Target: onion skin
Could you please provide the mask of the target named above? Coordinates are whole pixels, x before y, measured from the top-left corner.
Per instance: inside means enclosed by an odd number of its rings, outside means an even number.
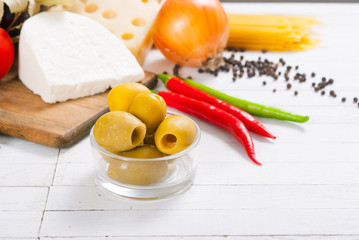
[[[227,16],[219,0],[167,0],[162,7],[158,14],[153,26],[152,33],[152,37],[155,45],[162,53],[168,59],[178,64],[185,66],[192,66],[196,67],[201,66],[205,63],[208,58],[215,58],[219,56],[225,47],[229,36],[229,25]]]

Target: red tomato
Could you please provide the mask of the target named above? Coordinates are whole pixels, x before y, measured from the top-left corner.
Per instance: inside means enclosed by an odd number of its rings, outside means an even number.
[[[14,46],[10,37],[6,31],[4,29],[0,28],[0,79],[9,71],[12,65],[14,57]]]

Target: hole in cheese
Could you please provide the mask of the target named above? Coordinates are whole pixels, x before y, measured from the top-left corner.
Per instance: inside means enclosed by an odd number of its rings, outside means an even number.
[[[132,20],[132,24],[135,26],[144,26],[146,23],[145,19],[141,18],[136,18]]]
[[[88,13],[93,13],[97,11],[98,9],[98,5],[96,4],[89,4],[87,5],[86,5],[84,10]]]
[[[135,36],[131,33],[126,33],[122,35],[122,37],[121,35],[122,39],[127,40],[129,40],[133,38]]]
[[[113,10],[107,10],[103,12],[102,15],[104,18],[108,19],[112,19],[116,17],[117,15],[117,13]]]

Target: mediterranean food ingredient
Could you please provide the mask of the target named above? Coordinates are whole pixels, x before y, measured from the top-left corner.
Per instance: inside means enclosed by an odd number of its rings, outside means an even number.
[[[14,46],[10,37],[6,31],[4,29],[0,28],[0,79],[6,75],[6,74],[10,69],[12,65],[14,57]]]
[[[148,51],[149,51],[153,43],[150,35],[150,31],[156,16],[161,6],[161,1],[157,0],[130,1],[126,0],[90,0],[84,1],[78,0],[75,4],[65,7],[66,10],[86,16],[99,22],[124,42],[124,43],[137,59],[140,64],[142,64]]]
[[[111,162],[108,167],[108,176],[113,179],[120,182],[128,184],[139,185],[149,185],[154,183],[160,180],[165,177],[168,173],[168,161],[129,161],[117,160]]]
[[[146,130],[146,126],[138,119],[131,114],[123,111],[113,111],[105,114],[100,117],[95,123],[93,131],[94,137],[97,143],[108,151],[114,153],[116,153],[130,150],[134,148],[142,142],[145,136]]]
[[[229,32],[228,18],[219,0],[208,0],[204,1],[190,0],[167,0],[163,5],[156,18],[153,28],[153,32],[152,36],[155,46],[170,60],[181,65],[188,66],[199,66],[212,67],[218,65],[222,60],[221,53],[225,46],[228,38]]]
[[[160,91],[156,94],[158,94],[164,98],[168,106],[172,107],[184,112],[195,116],[206,121],[224,129],[231,133],[244,147],[249,157],[252,161],[258,165],[262,164],[256,160],[253,141],[244,123],[237,118],[233,115],[221,109],[206,102],[202,101],[179,94],[170,92]],[[156,145],[161,152],[162,150],[157,144],[157,140],[155,135]],[[160,128],[156,132],[157,136],[157,132]]]
[[[227,112],[232,114],[243,122],[247,128],[247,129],[263,136],[275,139],[276,137],[268,131],[268,129],[251,115],[248,113],[230,104],[212,96],[201,90],[190,85],[181,79],[176,77],[172,77],[168,75],[164,74],[159,74],[158,78],[162,80],[167,88],[171,91],[177,93],[185,95],[189,97],[204,101],[222,109]]]
[[[151,134],[145,136],[144,140],[144,144],[148,144],[155,145],[155,139],[154,141],[155,132]]]
[[[129,151],[118,153],[118,155],[131,158],[138,158],[145,159],[154,158],[158,158],[166,156],[165,154],[159,151],[156,147],[157,146],[146,144],[144,144],[139,146]]]
[[[181,115],[173,115],[166,118],[159,126],[155,133],[155,142],[156,146],[162,153],[169,154],[174,154],[179,152],[185,149],[191,145],[195,139],[197,133],[195,125],[191,119],[185,116]]]
[[[131,53],[119,39],[99,23],[89,18],[76,14],[68,12],[42,12],[25,21],[20,35],[19,48],[19,77],[24,84],[35,93],[40,95],[43,100],[48,103],[53,103],[100,93],[111,87],[127,82],[135,82],[143,79],[144,73],[141,67]]]
[[[162,97],[153,93],[139,93],[133,100],[128,112],[132,114],[141,120],[145,124],[147,129],[146,134],[149,135],[153,133],[157,128],[161,122],[165,119],[167,110],[166,103]]]
[[[140,93],[151,93],[151,91],[145,86],[139,83],[134,82],[130,82],[128,83],[124,83],[117,86],[111,89],[108,95],[107,100],[107,101],[110,111],[124,111],[128,112],[134,98]]]
[[[319,24],[319,22],[313,18],[309,17],[285,15],[263,15],[235,14],[227,14],[229,21],[229,36],[227,46],[242,48],[249,50],[270,51],[298,51],[308,49],[316,46],[318,42],[314,37],[311,31],[313,25]]]
[[[202,84],[196,82],[190,79],[184,79],[185,82],[217,98],[222,100],[243,110],[253,115],[261,117],[272,118],[280,120],[284,120],[296,122],[303,123],[309,120],[309,116],[303,116],[294,114],[269,106],[259,104],[233,97],[208,87]]]

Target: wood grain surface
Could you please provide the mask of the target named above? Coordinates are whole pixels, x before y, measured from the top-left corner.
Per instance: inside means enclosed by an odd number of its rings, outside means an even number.
[[[106,98],[107,98],[108,91],[97,95],[75,99],[64,102],[52,104],[45,103],[40,97],[24,86],[20,80],[16,79],[11,81],[6,81],[0,84],[0,133],[12,136],[56,148],[68,147],[86,135],[95,122],[100,116],[108,111]],[[146,72],[145,78],[140,82],[151,88],[155,87],[157,82],[155,74],[150,72]]]

